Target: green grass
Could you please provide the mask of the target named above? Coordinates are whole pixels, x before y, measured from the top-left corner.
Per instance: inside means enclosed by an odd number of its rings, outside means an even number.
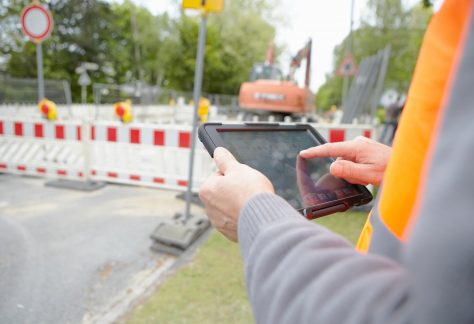
[[[191,263],[182,268],[161,285],[153,295],[129,314],[126,322],[131,324],[146,323],[204,323],[253,323],[250,306],[247,300],[243,276],[243,267],[238,246],[230,242],[215,231],[200,249]],[[366,213],[347,212],[322,218],[317,222],[344,236],[352,242],[355,243],[366,218]]]
[[[356,244],[361,230],[365,222],[367,217],[367,213],[359,212],[347,212],[345,213],[341,213],[318,219],[316,222],[322,225],[343,236],[355,245]]]

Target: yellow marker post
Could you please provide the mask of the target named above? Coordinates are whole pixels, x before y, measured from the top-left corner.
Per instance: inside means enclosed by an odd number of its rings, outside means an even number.
[[[199,101],[198,115],[202,123],[207,122],[208,116],[209,114],[210,102],[207,98],[203,98],[201,97]]]

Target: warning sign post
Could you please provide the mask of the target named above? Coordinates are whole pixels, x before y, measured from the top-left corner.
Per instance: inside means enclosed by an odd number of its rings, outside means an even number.
[[[44,100],[45,96],[44,84],[43,65],[42,42],[49,37],[53,27],[53,20],[50,12],[40,4],[35,2],[27,7],[23,10],[21,17],[21,23],[24,34],[30,38],[30,40],[36,43],[37,57],[38,92],[38,101]]]
[[[349,87],[349,78],[357,73],[357,66],[353,57],[351,53],[348,53],[345,57],[341,62],[336,71],[336,75],[342,77],[344,77],[343,87],[342,100],[343,106],[345,103]]]

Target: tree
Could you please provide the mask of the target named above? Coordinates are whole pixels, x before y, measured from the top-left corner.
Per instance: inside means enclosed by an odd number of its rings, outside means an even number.
[[[404,7],[401,0],[369,0],[369,12],[362,20],[358,29],[353,32],[353,49],[352,54],[359,63],[362,58],[375,54],[379,50],[390,44],[392,48],[385,84],[385,88],[394,89],[400,93],[405,92],[408,88],[426,27],[432,14],[432,8],[426,8],[419,4],[409,8]],[[348,39],[347,37],[334,49],[334,72],[326,76],[326,83],[319,89],[317,97],[318,107],[328,110],[332,104],[341,105],[342,81],[340,77],[335,76],[335,70],[343,58],[347,47]]]
[[[50,38],[43,43],[44,59],[44,70],[45,78],[54,79],[65,79],[70,81],[75,97],[79,97],[79,88],[77,84],[78,76],[75,71],[81,62],[92,62],[97,63],[102,67],[114,64],[119,61],[116,54],[123,50],[119,47],[126,44],[124,34],[117,31],[115,24],[119,20],[112,10],[109,4],[96,0],[52,0],[47,5],[54,18],[55,26]],[[2,35],[6,41],[0,45],[1,52],[9,57],[7,71],[11,76],[26,77],[36,77],[37,72],[34,45],[23,36],[18,37],[19,30],[12,30],[10,34]],[[12,21],[14,25],[18,26],[20,8],[24,7],[23,2],[20,6],[12,5],[17,2],[13,2],[8,8],[7,17],[0,22],[0,27],[9,25],[8,21]],[[92,74],[94,81],[103,82],[111,77],[104,68]],[[120,81],[122,75],[117,74],[113,76],[115,81]],[[126,67],[128,62],[122,59],[119,66]]]
[[[49,79],[65,79],[71,82],[74,100],[80,98],[80,90],[77,83],[79,76],[74,72],[81,62],[93,62],[99,64],[100,70],[91,74],[93,82],[120,84],[141,81],[154,85],[166,86],[185,91],[192,91],[198,31],[198,19],[194,16],[189,17],[183,14],[173,19],[166,14],[154,16],[145,8],[134,5],[130,0],[126,0],[120,4],[112,4],[103,0],[51,0],[45,4],[52,13],[55,21],[55,27],[50,38],[43,43],[45,72],[45,77]],[[265,50],[269,41],[273,40],[275,32],[273,26],[269,22],[272,18],[274,3],[263,0],[235,0],[226,2],[226,10],[221,14],[209,16],[204,82],[203,88],[206,92],[232,94],[238,93],[239,85],[247,79],[253,64],[264,59]],[[35,45],[27,40],[18,27],[21,11],[30,1],[0,0],[0,55],[5,63],[6,72],[12,76],[23,77],[36,77]]]
[[[263,18],[271,13],[273,7],[265,1],[234,0],[227,2],[223,13],[210,16],[207,28],[207,36],[203,90],[210,93],[237,94],[241,83],[247,80],[254,64],[264,59],[267,44],[274,39],[275,33],[274,27]],[[191,91],[193,86],[193,79],[189,77],[194,75],[195,59],[197,46],[199,23],[199,19],[195,17],[189,17],[183,14],[181,18],[175,22],[173,29],[177,32],[170,44],[167,65],[174,67],[167,70],[165,77],[170,87],[187,91]]]

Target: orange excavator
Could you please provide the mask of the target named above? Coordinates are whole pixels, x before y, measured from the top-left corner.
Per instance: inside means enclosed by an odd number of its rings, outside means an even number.
[[[314,100],[316,96],[309,90],[310,80],[311,58],[312,42],[310,39],[307,44],[294,56],[291,62],[288,78],[283,78],[281,70],[274,64],[275,48],[272,42],[269,46],[265,63],[259,63],[254,65],[251,76],[250,82],[246,82],[241,85],[239,99],[240,107],[250,113],[260,115],[264,114],[268,115],[285,116],[302,117],[314,112],[315,108]],[[304,86],[300,87],[295,80],[295,73],[300,66],[303,60],[306,60],[306,73]]]

